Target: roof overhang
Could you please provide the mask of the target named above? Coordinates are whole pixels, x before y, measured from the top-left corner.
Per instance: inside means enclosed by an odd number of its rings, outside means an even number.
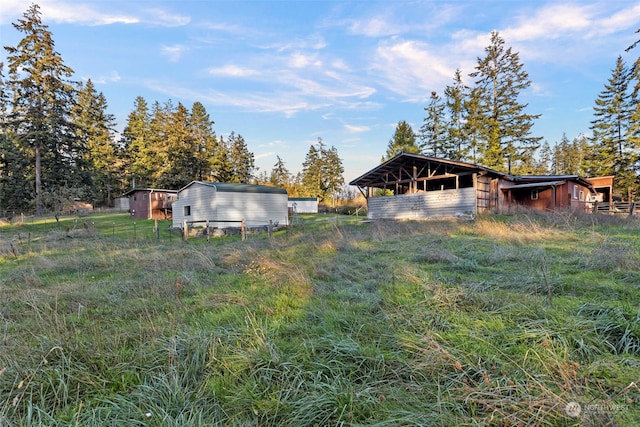
[[[394,183],[403,183],[410,182],[417,177],[414,174],[414,167],[420,180],[452,177],[459,175],[478,173],[488,173],[500,176],[505,174],[476,164],[455,161],[427,156],[419,154],[407,153],[403,153],[396,154],[396,156],[372,169],[359,177],[351,181],[349,184],[363,188],[367,187],[380,188],[384,188]]]
[[[533,189],[538,188],[545,188],[552,187],[564,184],[568,181],[562,180],[560,181],[556,181],[538,182],[522,184],[509,184],[501,186],[501,190]]]

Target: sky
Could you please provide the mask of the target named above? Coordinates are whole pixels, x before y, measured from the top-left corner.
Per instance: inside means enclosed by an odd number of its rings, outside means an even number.
[[[202,102],[210,115],[217,135],[227,137],[232,131],[243,136],[260,172],[270,172],[280,156],[290,173],[299,173],[309,148],[321,138],[328,147],[335,146],[345,169],[344,178],[347,183],[378,165],[399,121],[407,121],[417,133],[422,123],[432,90],[443,96],[445,87],[452,84],[456,69],[460,69],[466,85],[474,84],[470,76],[489,43],[491,31],[496,31],[519,57],[532,85],[518,97],[528,114],[540,114],[531,132],[553,145],[565,135],[570,139],[588,133],[595,101],[610,77],[619,55],[630,65],[640,56],[640,46],[627,53],[624,49],[640,38],[640,2],[621,0],[587,1],[492,1],[488,0],[428,1],[348,1],[86,0],[39,0],[43,23],[49,26],[57,50],[78,81],[92,80],[98,92],[104,93],[120,132],[139,95],[149,103],[179,102],[190,109],[194,102]],[[23,35],[13,28],[32,2],[28,0],[0,0],[0,46],[15,46]],[[0,53],[0,63],[7,58],[4,49]]]

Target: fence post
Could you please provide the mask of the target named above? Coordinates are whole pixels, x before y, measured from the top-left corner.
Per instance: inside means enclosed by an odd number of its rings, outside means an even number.
[[[269,238],[271,238],[273,233],[273,220],[269,220],[268,229],[268,234]]]
[[[241,240],[244,241],[246,240],[246,230],[245,219],[242,219],[241,226]]]
[[[206,221],[205,230],[207,242],[210,243],[210,239],[209,224],[209,220],[207,219]]]
[[[154,229],[154,230],[156,234],[156,240],[158,241],[160,240],[160,236],[158,224],[158,220],[156,219],[155,218]]]
[[[188,222],[185,220],[184,219],[183,226],[183,239],[185,242],[188,241],[188,232],[189,234],[188,227]]]

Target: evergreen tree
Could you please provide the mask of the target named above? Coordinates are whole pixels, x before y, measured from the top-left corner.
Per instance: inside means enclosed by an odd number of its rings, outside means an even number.
[[[636,176],[632,168],[637,158],[633,140],[627,139],[632,134],[631,119],[633,111],[630,101],[631,97],[628,90],[631,79],[631,75],[621,56],[619,56],[611,76],[595,102],[594,113],[591,129],[593,133],[592,142],[592,161],[590,165],[590,173],[594,175],[615,175],[614,186],[616,190],[626,197],[635,186]]]
[[[400,121],[397,125],[392,139],[389,141],[386,153],[382,158],[382,163],[392,158],[401,152],[414,153],[419,153],[420,149],[416,143],[416,136],[410,125],[405,121]]]
[[[463,126],[463,133],[467,139],[468,150],[467,159],[476,165],[479,160],[483,137],[483,118],[480,105],[480,91],[477,87],[470,90],[470,91],[464,102],[464,107],[466,115],[466,119]]]
[[[71,109],[75,99],[75,83],[70,80],[74,71],[64,64],[62,57],[55,49],[55,45],[51,33],[41,19],[39,6],[33,3],[18,22],[13,24],[15,29],[24,35],[16,47],[6,47],[9,76],[7,87],[11,95],[11,117],[10,126],[15,135],[21,153],[27,156],[33,167],[22,172],[25,179],[33,179],[34,186],[32,194],[37,214],[41,214],[43,209],[43,185],[53,191],[59,187],[74,187],[80,190],[90,184],[87,180],[87,175],[83,173],[83,148],[78,142],[75,130],[70,118]]]
[[[304,195],[310,197],[318,197],[322,201],[323,196],[322,183],[323,179],[322,174],[321,156],[322,144],[319,151],[313,143],[309,149],[305,157],[305,160],[302,165],[301,179],[301,183]]]
[[[554,160],[554,149],[552,149],[549,143],[546,140],[542,145],[540,149],[539,159],[536,163],[534,174],[539,175],[553,174]]]
[[[161,171],[155,184],[162,188],[177,189],[181,188],[194,180],[196,172],[195,168],[198,145],[193,137],[190,121],[190,112],[182,103],[178,103],[174,110],[170,104],[165,107],[164,116],[165,122],[163,128],[164,141],[157,140],[158,152],[162,153],[160,159],[162,166]]]
[[[152,104],[150,118],[150,130],[148,140],[148,150],[146,159],[139,159],[141,162],[145,160],[145,165],[149,171],[145,181],[149,187],[165,187],[165,180],[164,175],[169,173],[170,167],[170,158],[171,154],[168,142],[171,124],[171,116],[174,112],[174,107],[172,102],[169,98],[163,105],[157,100]]]
[[[336,148],[332,146],[330,149],[326,149],[324,143],[321,138],[318,138],[318,149],[312,144],[305,158],[301,175],[301,191],[305,197],[318,197],[320,202],[325,202],[330,198],[334,201],[339,190],[344,183],[343,173],[344,169]]]
[[[132,179],[132,187],[143,187],[146,185],[150,185],[149,178],[153,170],[152,148],[151,143],[151,120],[147,102],[143,97],[137,96],[134,102],[134,110],[128,115],[127,124],[124,129],[121,142],[123,147],[125,160],[124,174]]]
[[[426,115],[420,130],[420,138],[421,142],[420,146],[421,152],[427,155],[435,157],[448,158],[453,150],[447,145],[447,128],[445,122],[445,114],[444,116],[445,105],[437,92],[433,91],[431,93],[429,105],[424,108]]]
[[[105,206],[111,206],[113,191],[122,192],[124,188],[118,177],[119,160],[116,146],[113,139],[113,129],[115,125],[115,117],[107,112],[108,104],[102,92],[98,94],[90,78],[84,86],[80,83],[77,101],[72,111],[72,117],[78,138],[86,145],[85,162],[89,168],[93,184],[92,198],[95,204]]]
[[[277,156],[277,161],[272,170],[269,179],[270,184],[277,187],[287,187],[291,179],[290,173],[286,167],[280,156]]]
[[[330,149],[323,151],[322,162],[323,169],[324,185],[323,187],[325,191],[323,198],[330,197],[332,200],[334,208],[335,206],[335,201],[341,188],[344,184],[344,177],[343,179],[344,167],[336,149],[333,145]]]
[[[215,133],[213,129],[213,123],[203,104],[196,102],[192,105],[190,121],[191,137],[193,140],[195,150],[195,154],[193,170],[195,179],[201,181],[207,181],[212,179],[213,161],[218,146]]]
[[[233,182],[234,170],[231,160],[228,144],[221,135],[220,137],[215,145],[214,153],[211,159],[211,179],[215,182]]]
[[[228,149],[230,163],[233,169],[233,173],[230,182],[239,183],[251,183],[255,167],[255,161],[253,153],[249,151],[244,138],[239,134],[236,135],[235,132],[231,132],[228,141]]]
[[[476,79],[475,84],[478,90],[479,126],[477,130],[482,138],[479,161],[486,166],[504,171],[508,160],[513,165],[515,173],[522,173],[531,168],[535,151],[541,138],[530,136],[533,120],[540,116],[524,113],[527,105],[519,103],[518,98],[521,92],[530,86],[530,82],[517,53],[504,46],[504,41],[495,30],[491,35],[491,43],[485,50],[485,58],[479,58],[475,71],[469,75]]]
[[[457,69],[454,76],[454,80],[452,85],[446,87],[444,92],[445,96],[445,102],[449,117],[445,136],[446,140],[445,146],[450,147],[448,158],[457,161],[463,161],[468,159],[469,145],[466,139],[465,128],[466,117],[465,112],[465,101],[467,94],[468,88],[463,84],[460,69]]]

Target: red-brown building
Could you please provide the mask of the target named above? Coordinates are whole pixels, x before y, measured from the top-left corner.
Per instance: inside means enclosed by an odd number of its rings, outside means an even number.
[[[172,219],[172,203],[177,199],[177,191],[173,190],[144,188],[134,188],[125,193],[123,196],[129,198],[129,211],[132,217],[142,219],[154,219],[165,220]]]
[[[552,211],[562,209],[577,209],[592,212],[593,204],[596,200],[596,192],[592,183],[588,180],[576,175],[515,176],[505,174],[502,178],[500,188],[503,193],[504,201],[503,206],[510,208],[517,206],[522,206],[540,210]]]

